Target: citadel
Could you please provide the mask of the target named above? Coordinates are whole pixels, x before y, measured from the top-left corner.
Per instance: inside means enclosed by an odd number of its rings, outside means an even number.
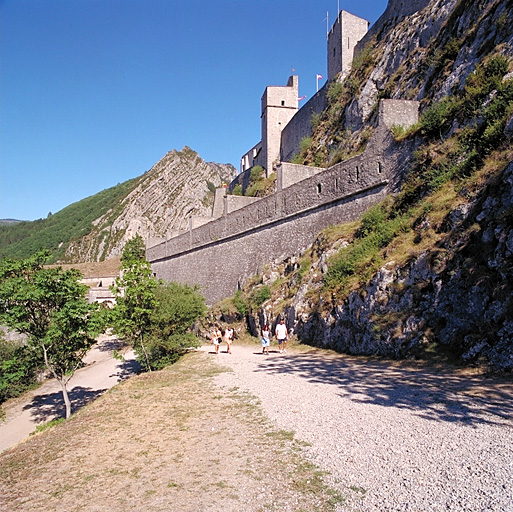
[[[261,99],[261,140],[242,156],[239,176],[227,187],[217,189],[211,217],[189,217],[189,230],[171,236],[147,249],[147,257],[157,278],[199,285],[208,303],[213,303],[234,293],[250,277],[262,271],[266,263],[298,254],[313,242],[317,233],[328,226],[356,219],[370,206],[380,201],[393,190],[408,162],[404,157],[404,148],[395,144],[390,130],[393,125],[410,126],[418,121],[418,102],[402,100],[380,100],[378,107],[378,121],[363,153],[327,168],[314,167],[289,163],[293,156],[299,152],[300,141],[312,134],[312,115],[321,113],[327,105],[327,90],[334,81],[343,81],[350,71],[355,52],[361,51],[369,34],[369,22],[342,9],[327,36],[327,82],[302,108],[298,108],[298,76],[292,75],[285,86],[267,86]],[[263,167],[266,177],[276,173],[276,189],[274,193],[262,198],[238,196],[227,193],[238,183],[243,185],[248,182],[251,171],[257,165]],[[371,31],[390,21],[389,12],[399,12],[393,8],[405,9],[400,0],[391,0],[387,9]],[[420,1],[405,8],[416,10],[426,2]]]

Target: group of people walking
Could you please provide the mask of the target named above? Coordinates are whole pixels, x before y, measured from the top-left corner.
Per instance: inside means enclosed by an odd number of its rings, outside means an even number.
[[[214,346],[215,352],[217,355],[219,352],[221,343],[224,341],[227,346],[227,353],[231,354],[231,347],[233,340],[234,332],[231,327],[226,328],[223,333],[219,327],[219,326],[215,325],[212,332],[212,336],[211,340]]]
[[[219,353],[221,343],[226,343],[227,347],[226,353],[232,354],[231,349],[234,333],[231,327],[226,328],[223,333],[217,324],[215,325],[211,337],[211,341],[214,346],[215,352],[217,355]],[[284,319],[281,319],[275,329],[275,335],[280,353],[286,353],[286,348],[289,335]],[[268,355],[272,337],[271,330],[268,324],[265,324],[262,330],[261,335],[262,353]]]

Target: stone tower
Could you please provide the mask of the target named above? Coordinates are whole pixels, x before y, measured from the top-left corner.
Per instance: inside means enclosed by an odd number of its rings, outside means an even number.
[[[328,81],[333,81],[339,72],[345,76],[350,70],[355,46],[365,35],[368,31],[369,25],[368,21],[343,10],[341,10],[328,35],[327,53],[328,73]]]
[[[265,91],[261,99],[262,111],[261,117],[262,135],[262,151],[264,163],[263,166],[266,170],[266,176],[273,172],[273,163],[279,161],[280,155],[281,132],[298,110],[298,76],[294,75],[289,77],[287,86],[268,86]]]

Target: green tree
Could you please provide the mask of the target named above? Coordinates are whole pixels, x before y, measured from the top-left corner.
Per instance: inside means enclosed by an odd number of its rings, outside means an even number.
[[[190,348],[198,345],[198,339],[190,331],[194,324],[206,312],[205,300],[199,293],[198,288],[173,282],[167,283],[159,282],[156,291],[157,304],[151,314],[152,330],[147,344],[149,361],[154,369],[160,369],[173,363]]]
[[[155,292],[158,283],[153,276],[149,262],[145,259],[145,246],[141,236],[137,235],[125,244],[121,258],[121,275],[116,279],[114,284],[111,288],[116,298],[116,305],[113,311],[113,325],[115,333],[134,347],[139,359],[143,358],[145,367],[151,372],[151,366],[148,352],[147,343],[152,327],[151,314],[157,304]]]
[[[97,304],[89,304],[86,298],[87,287],[79,282],[82,276],[80,272],[74,269],[64,271],[61,267],[47,268],[43,266],[50,256],[49,251],[41,251],[26,260],[4,260],[0,262],[0,322],[28,336],[27,348],[35,359],[42,361],[48,370],[60,384],[66,409],[66,419],[71,415],[71,403],[68,395],[67,384],[82,361],[85,354],[94,343],[103,326],[102,317],[99,313]]]

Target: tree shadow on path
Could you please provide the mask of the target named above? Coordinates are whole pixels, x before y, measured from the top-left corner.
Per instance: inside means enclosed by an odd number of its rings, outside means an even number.
[[[119,382],[123,381],[137,374],[141,373],[142,369],[140,363],[134,359],[124,360],[124,362],[118,366],[118,370],[114,373],[109,376],[112,377],[117,377]]]
[[[61,390],[50,393],[37,395],[28,404],[23,407],[23,410],[30,410],[32,415],[32,420],[36,423],[45,422],[58,417],[65,417],[65,406]],[[68,393],[71,403],[73,413],[97,398],[110,388],[98,389],[93,389],[89,387],[74,386]],[[117,377],[116,384],[134,375],[140,373],[141,369],[140,365],[135,359],[130,359],[119,363],[115,372],[108,377]]]
[[[294,374],[311,382],[336,386],[340,389],[339,396],[359,403],[413,410],[420,417],[436,421],[459,422],[470,424],[506,424],[513,418],[513,380],[510,376],[506,378],[464,375],[456,369],[430,367],[408,362],[385,361],[338,355],[325,355],[313,352],[298,354],[289,354],[284,357],[260,360],[257,372],[280,374]]]
[[[61,390],[50,393],[36,396],[22,409],[31,411],[33,421],[37,423],[44,422],[60,417],[66,417],[65,406]],[[94,390],[76,385],[72,390],[68,392],[72,407],[73,414],[79,409],[97,398],[108,389]]]

